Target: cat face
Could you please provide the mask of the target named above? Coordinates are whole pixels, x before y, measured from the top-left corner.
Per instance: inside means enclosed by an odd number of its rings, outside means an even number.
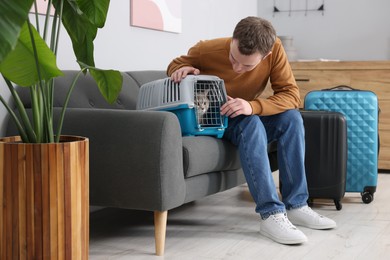
[[[209,89],[206,90],[197,92],[196,95],[195,101],[195,105],[197,109],[199,114],[205,114],[209,108],[210,102],[210,101],[208,98]]]

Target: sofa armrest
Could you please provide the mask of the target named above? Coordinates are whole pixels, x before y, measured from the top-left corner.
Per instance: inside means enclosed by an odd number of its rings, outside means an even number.
[[[183,204],[186,193],[183,170],[182,139],[180,125],[175,114],[167,112],[154,112],[127,110],[89,109],[68,109],[65,119],[63,133],[88,137],[90,141],[90,201],[91,205],[148,210],[167,210]]]

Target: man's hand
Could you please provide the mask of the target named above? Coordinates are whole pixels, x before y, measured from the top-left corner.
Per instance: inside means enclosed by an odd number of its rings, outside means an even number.
[[[187,66],[186,66],[179,69],[172,73],[170,79],[177,83],[179,82],[189,74],[193,74],[196,75],[200,74],[200,70],[193,67]]]
[[[251,115],[252,113],[252,108],[248,101],[245,100],[240,98],[233,98],[229,96],[228,95],[228,100],[225,104],[221,106],[221,114],[233,118],[240,115]]]

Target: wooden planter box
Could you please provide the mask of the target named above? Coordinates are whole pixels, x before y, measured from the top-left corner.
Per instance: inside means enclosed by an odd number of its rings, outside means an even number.
[[[72,136],[63,136],[60,143],[42,144],[29,144],[21,143],[19,137],[0,138],[0,259],[88,259],[89,249],[89,140],[85,138]]]

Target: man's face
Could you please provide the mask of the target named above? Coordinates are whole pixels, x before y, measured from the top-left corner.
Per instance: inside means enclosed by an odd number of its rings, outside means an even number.
[[[256,52],[253,54],[249,55],[245,55],[241,54],[238,48],[238,40],[233,38],[230,47],[229,59],[232,65],[233,71],[237,73],[242,73],[253,70],[261,61],[263,59],[262,55],[258,52]]]

